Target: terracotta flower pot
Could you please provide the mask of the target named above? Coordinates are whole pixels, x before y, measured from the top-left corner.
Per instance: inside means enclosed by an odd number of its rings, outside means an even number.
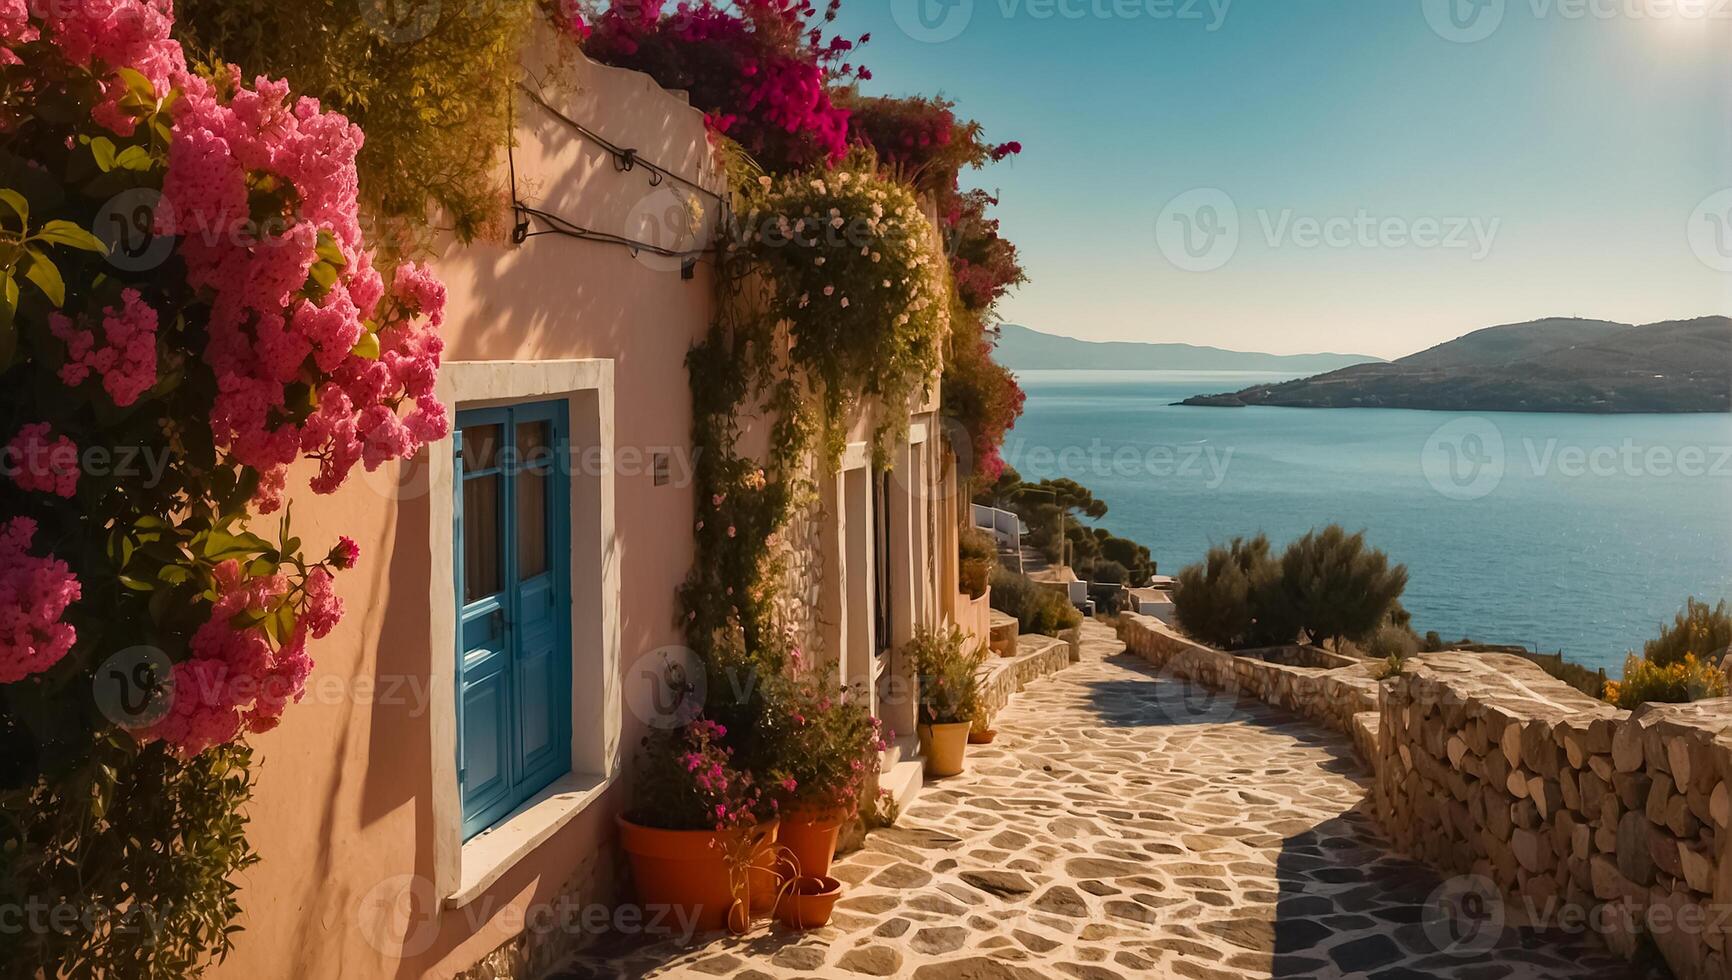
[[[982,745],[991,744],[995,739],[997,734],[996,730],[976,731],[971,729],[968,739],[968,744],[975,745]]]
[[[777,868],[780,821],[773,820],[758,829],[759,837],[754,847],[748,872],[749,894],[749,907],[752,915],[767,915],[773,910],[783,879]]]
[[[702,932],[728,927],[743,930],[749,922],[747,910],[750,889],[744,884],[749,875],[736,882],[731,877],[725,853],[730,835],[711,831],[673,831],[641,826],[621,817],[617,818],[622,849],[628,854],[638,900],[645,905],[665,906],[676,910]]]
[[[919,729],[926,774],[938,778],[959,775],[964,769],[964,761],[971,724],[967,722],[949,724],[921,725]]]
[[[825,876],[803,876],[797,879],[777,904],[776,915],[779,920],[793,929],[813,929],[828,925],[835,905],[842,892],[843,885],[836,878]]]
[[[820,877],[828,875],[837,845],[840,829],[847,816],[842,810],[827,810],[796,810],[785,814],[781,821],[780,842],[798,861],[798,874],[802,877]]]

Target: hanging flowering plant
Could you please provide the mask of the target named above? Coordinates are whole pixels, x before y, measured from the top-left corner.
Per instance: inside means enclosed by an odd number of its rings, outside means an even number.
[[[363,136],[344,119],[264,78],[248,85],[231,66],[195,73],[173,39],[170,0],[79,0],[43,5],[0,3],[0,372],[0,514],[0,752],[8,761],[0,791],[8,817],[2,890],[120,907],[152,899],[149,887],[211,887],[221,896],[178,911],[185,933],[139,955],[184,976],[206,949],[224,949],[234,901],[223,877],[249,860],[233,809],[245,797],[244,734],[269,730],[301,695],[312,664],[309,643],[330,633],[343,613],[334,577],[359,557],[347,538],[309,559],[285,512],[290,466],[313,461],[312,491],[333,493],[353,470],[407,457],[449,429],[435,390],[444,289],[425,269],[405,264],[387,286],[360,232],[355,161]],[[45,962],[73,962],[124,942],[109,934],[33,937]],[[150,797],[191,810],[149,810],[148,826],[110,824],[111,808]],[[105,854],[103,876],[85,874],[80,854]],[[54,838],[52,860],[31,850]],[[265,529],[253,517],[282,511]],[[104,698],[113,677],[126,689]]]
[[[829,87],[836,82],[872,76],[847,60],[855,46],[870,39],[825,38],[821,25],[834,22],[841,0],[830,0],[821,15],[811,0],[695,0],[668,10],[665,0],[617,0],[586,20],[573,10],[563,17],[583,40],[585,53],[599,62],[649,73],[665,89],[688,92],[692,104],[706,113],[712,128],[740,143],[764,168],[781,173],[841,160],[848,150],[848,112],[833,103]]]
[[[909,187],[878,175],[867,160],[832,172],[773,180],[766,176],[749,204],[746,252],[772,283],[766,319],[788,327],[790,362],[820,398],[828,459],[840,457],[846,418],[862,398],[877,397],[889,408],[878,430],[879,458],[907,424],[906,404],[916,392],[928,387],[940,365],[940,343],[950,326],[949,292],[936,236]]]

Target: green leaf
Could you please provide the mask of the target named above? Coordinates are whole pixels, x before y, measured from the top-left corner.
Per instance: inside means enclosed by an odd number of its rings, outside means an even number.
[[[116,159],[116,148],[114,143],[106,137],[98,137],[90,141],[90,147],[95,161],[100,170],[105,173],[111,171],[114,167]]]
[[[118,70],[117,74],[126,85],[130,94],[137,96],[140,100],[153,104],[157,101],[157,95],[154,84],[145,76],[134,68],[123,67]]]
[[[29,205],[23,195],[16,191],[8,188],[0,188],[0,203],[4,203],[11,210],[18,215],[24,227],[28,227],[29,213]]]
[[[218,562],[233,558],[246,557],[271,550],[270,543],[250,532],[236,534],[220,531],[212,531],[203,544],[202,553],[205,558]]]
[[[310,278],[323,290],[329,290],[336,282],[338,275],[337,267],[326,261],[321,260],[310,267],[309,274]]]
[[[98,238],[73,222],[62,220],[52,220],[31,237],[33,241],[66,246],[103,255],[108,253],[107,246]]]
[[[372,332],[366,332],[352,350],[353,354],[366,360],[377,361],[381,355],[381,347],[378,335]]]
[[[28,263],[25,269],[25,277],[45,294],[55,308],[59,308],[65,304],[65,285],[57,266],[42,253],[34,248],[27,248]]]
[[[155,590],[155,583],[128,575],[121,575],[118,580],[129,590],[141,592],[150,592]]]
[[[140,172],[149,171],[153,165],[153,161],[149,153],[144,148],[137,146],[130,146],[121,152],[115,160],[115,165],[121,169]]]
[[[19,298],[19,288],[13,275],[8,273],[0,284],[0,336],[8,336],[12,334]],[[4,361],[0,361],[2,367]]]
[[[334,236],[328,231],[321,230],[318,234],[316,253],[321,259],[338,269],[347,268],[348,262]]]

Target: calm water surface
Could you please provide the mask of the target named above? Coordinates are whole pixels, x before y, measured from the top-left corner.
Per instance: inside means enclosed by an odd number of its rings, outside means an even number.
[[[1412,572],[1406,602],[1419,631],[1558,650],[1583,663],[1615,669],[1693,594],[1717,600],[1732,595],[1732,415],[1611,416],[1494,413],[1481,416],[1395,410],[1215,409],[1172,406],[1192,394],[1226,391],[1282,377],[1236,373],[1023,371],[1028,409],[1007,443],[1006,457],[1028,480],[1067,475],[1088,486],[1112,508],[1104,524],[1151,547],[1164,573],[1171,573],[1238,534],[1266,531],[1278,547],[1314,526],[1335,522],[1360,530]]]

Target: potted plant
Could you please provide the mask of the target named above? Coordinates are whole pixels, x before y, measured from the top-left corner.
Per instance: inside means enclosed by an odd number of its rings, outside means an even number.
[[[758,863],[776,824],[761,820],[765,800],[750,775],[734,767],[732,750],[721,743],[727,729],[711,720],[698,719],[682,727],[656,731],[644,739],[638,762],[632,809],[618,818],[622,847],[628,855],[640,902],[679,909],[704,931],[726,927],[742,933],[749,924],[751,866]]]
[[[963,769],[969,734],[980,708],[977,670],[987,657],[983,649],[969,649],[968,637],[959,629],[952,627],[943,631],[921,630],[907,647],[918,681],[919,734],[927,775],[940,778],[959,774]]]
[[[796,877],[822,877],[828,875],[841,827],[858,813],[863,792],[880,767],[880,754],[888,746],[878,719],[871,714],[863,688],[842,686],[836,666],[806,671],[797,652],[790,658],[794,668],[778,687],[775,710],[786,726],[779,739],[781,751],[776,772],[779,777],[780,845],[796,862]]]

